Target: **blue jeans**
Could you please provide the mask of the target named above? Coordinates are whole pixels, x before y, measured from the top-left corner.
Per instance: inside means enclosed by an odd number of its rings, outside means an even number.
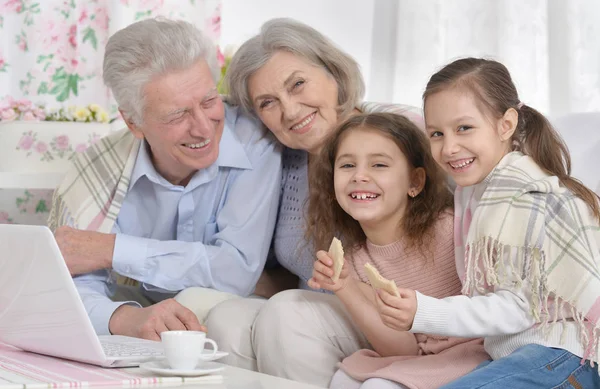
[[[522,347],[506,357],[493,361],[486,361],[479,365],[474,371],[442,387],[444,389],[474,389],[478,388],[493,389],[527,389],[531,388],[560,389],[573,388],[577,389],[600,388],[600,378],[597,364],[592,368],[588,360],[581,366],[581,358],[565,350],[546,347],[534,344],[530,344]]]

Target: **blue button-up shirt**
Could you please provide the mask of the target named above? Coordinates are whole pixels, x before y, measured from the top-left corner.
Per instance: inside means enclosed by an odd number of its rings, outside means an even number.
[[[109,322],[114,310],[124,303],[110,300],[116,289],[116,273],[140,281],[142,293],[155,302],[174,296],[180,290],[195,286],[211,288],[244,296],[251,294],[264,266],[270,245],[277,214],[281,175],[281,150],[277,143],[265,134],[257,122],[239,113],[236,108],[226,106],[224,127],[218,158],[214,164],[196,172],[185,187],[171,184],[157,172],[153,165],[145,143],[140,147],[127,193],[113,230],[116,236],[113,258],[113,270],[102,270],[75,278],[76,285],[97,333],[109,334]]]

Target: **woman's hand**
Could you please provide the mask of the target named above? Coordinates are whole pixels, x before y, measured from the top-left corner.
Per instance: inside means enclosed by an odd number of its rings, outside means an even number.
[[[334,282],[332,279],[334,273],[333,264],[333,260],[326,251],[321,250],[317,252],[317,259],[314,264],[312,278],[307,281],[310,288],[317,289],[323,289],[334,292],[338,292],[346,287],[350,281],[347,261],[345,261],[338,281]]]
[[[382,289],[376,289],[376,297],[377,309],[384,324],[390,328],[400,331],[409,331],[412,327],[417,309],[417,302],[415,290],[399,288],[400,297],[395,296]]]

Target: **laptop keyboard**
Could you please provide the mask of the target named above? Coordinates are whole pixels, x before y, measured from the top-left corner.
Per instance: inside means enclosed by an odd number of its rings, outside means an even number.
[[[165,356],[161,346],[159,347],[146,347],[139,344],[108,342],[100,341],[105,354],[109,358],[136,357],[156,357]]]

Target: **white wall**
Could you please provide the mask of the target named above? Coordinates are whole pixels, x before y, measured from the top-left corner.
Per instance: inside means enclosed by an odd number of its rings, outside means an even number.
[[[375,13],[386,8],[380,6],[381,0],[223,0],[222,7],[221,48],[231,44],[238,46],[250,37],[257,33],[263,22],[275,17],[291,17],[308,24],[327,36],[346,52],[355,58],[361,67],[367,86],[367,98],[372,100],[374,95],[379,100],[385,100],[384,95],[386,88],[391,88],[394,83],[388,82],[372,82],[372,73],[381,74],[382,64],[392,64],[393,56],[389,56],[390,61],[385,60],[387,53],[386,47],[378,42],[373,46],[373,36],[381,30],[382,19],[378,17],[378,26],[374,26]],[[385,36],[394,36],[388,32]],[[389,95],[390,99],[392,94],[390,89]],[[391,3],[387,0],[382,3]],[[377,76],[377,80],[383,79]]]

